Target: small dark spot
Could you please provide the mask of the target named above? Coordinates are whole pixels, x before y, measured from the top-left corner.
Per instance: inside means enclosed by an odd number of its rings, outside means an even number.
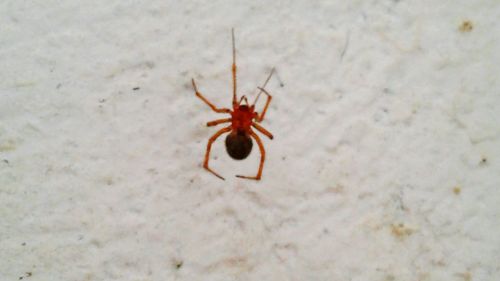
[[[284,87],[284,84],[278,74],[277,70],[275,69],[274,68],[274,72],[276,75],[276,79],[278,80],[280,87]]]
[[[31,277],[32,276],[32,272],[26,272],[26,277]]]
[[[18,280],[21,280],[25,277],[22,276],[18,278],[20,279]]]
[[[140,89],[140,87],[134,87],[133,90],[136,91]]]
[[[25,246],[26,246],[26,242],[24,242],[20,245]]]
[[[282,159],[283,161],[286,160],[286,156],[283,156]]]
[[[473,27],[473,23],[472,22],[468,20],[464,20],[460,26],[459,27],[459,31],[463,32],[463,33],[472,31]]]
[[[58,89],[63,85],[60,83],[56,85],[56,89]]]
[[[7,159],[3,159],[3,162],[7,164],[9,164],[9,161]]]
[[[482,165],[488,164],[487,163],[487,158],[486,157],[482,157],[480,163]]]
[[[157,175],[158,173],[158,171],[154,168],[150,168],[146,170],[149,174],[153,175]]]
[[[183,261],[177,261],[175,264],[176,269],[180,269],[183,265]]]
[[[106,102],[106,99],[102,98],[104,99],[99,99],[99,103],[103,103]]]
[[[194,182],[194,178],[191,178],[190,181],[190,183],[193,183]]]

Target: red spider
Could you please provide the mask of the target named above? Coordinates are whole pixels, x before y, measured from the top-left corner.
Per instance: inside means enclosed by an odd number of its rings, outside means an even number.
[[[196,94],[203,101],[214,111],[218,113],[227,113],[231,114],[231,118],[220,119],[208,122],[207,126],[214,126],[223,123],[231,122],[231,125],[219,130],[209,139],[204,160],[203,167],[219,178],[224,180],[224,178],[212,170],[208,165],[211,146],[216,139],[223,134],[230,132],[225,141],[226,149],[228,153],[233,159],[240,160],[245,159],[250,153],[253,145],[251,137],[253,137],[259,146],[261,156],[259,168],[256,176],[245,176],[237,175],[237,177],[248,179],[260,180],[265,159],[265,149],[259,137],[252,129],[254,128],[271,139],[273,139],[273,135],[263,127],[257,124],[264,120],[264,116],[272,98],[271,96],[264,88],[274,72],[274,67],[262,87],[258,87],[259,91],[253,104],[249,105],[247,97],[243,95],[238,102],[236,92],[236,78],[235,47],[234,30],[232,30],[232,42],[233,60],[232,69],[233,91],[232,110],[225,108],[218,108],[204,97],[197,89],[194,79],[192,79],[192,84]],[[261,114],[255,111],[255,105],[261,93],[266,94],[268,98]],[[242,104],[243,100],[247,104]]]

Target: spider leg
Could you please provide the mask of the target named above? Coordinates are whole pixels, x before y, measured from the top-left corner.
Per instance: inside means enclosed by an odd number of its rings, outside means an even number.
[[[256,121],[259,122],[261,122],[263,120],[268,107],[271,101],[272,97],[264,88],[258,87],[263,93],[267,95],[267,100],[263,110],[261,114],[256,117]]]
[[[232,120],[232,118],[223,118],[225,119],[220,119],[208,122],[207,121],[207,125],[208,127],[215,126],[222,123],[231,122]]]
[[[232,34],[232,52],[233,58],[232,69],[233,89],[233,98],[232,102],[233,104],[233,108],[237,103],[237,97],[236,93],[237,87],[237,80],[236,73],[237,69],[236,64],[236,56],[235,43],[234,28],[231,30]]]
[[[197,97],[198,97],[202,100],[214,111],[218,113],[230,113],[231,111],[230,109],[224,108],[218,108],[204,97],[198,90],[196,85],[194,79],[192,79],[192,84],[195,91]]]
[[[274,73],[275,72],[275,68],[273,67],[269,75],[261,87],[261,88],[265,88],[268,82]],[[255,105],[259,98],[261,93],[263,92],[260,89],[253,103],[253,105]]]
[[[271,139],[273,139],[273,135],[268,131],[264,128],[258,124],[254,122],[253,121],[251,125],[255,128],[260,132],[265,135]]]
[[[229,127],[223,128],[216,132],[209,140],[207,146],[206,154],[205,155],[203,167],[210,172],[221,179],[224,180],[224,178],[215,172],[211,169],[210,169],[208,165],[209,161],[209,156],[212,144],[218,137],[224,133],[230,132],[232,129],[230,125]]]
[[[265,159],[265,150],[261,140],[257,134],[256,134],[251,130],[250,129],[249,133],[256,141],[258,145],[260,150],[261,156],[259,167],[257,174],[255,177],[248,176],[236,175],[236,177],[247,179],[260,180],[261,178],[263,167]]]

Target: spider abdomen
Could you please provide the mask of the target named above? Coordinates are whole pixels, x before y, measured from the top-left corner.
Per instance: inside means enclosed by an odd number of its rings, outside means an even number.
[[[245,159],[250,153],[252,149],[253,144],[251,138],[247,133],[234,131],[227,136],[225,141],[226,149],[228,153],[233,159],[240,160]]]

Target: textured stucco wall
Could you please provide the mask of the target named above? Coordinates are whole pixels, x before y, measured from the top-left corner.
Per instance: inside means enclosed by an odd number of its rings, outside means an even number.
[[[423,1],[71,1],[1,1],[0,6],[0,280],[376,280],[385,281],[444,280],[500,280],[500,80],[499,1]],[[263,125],[275,135],[274,141],[263,138],[268,153],[262,182],[235,179],[234,174],[255,174],[258,163],[257,149],[243,162],[232,161],[224,151],[223,138],[214,145],[211,164],[227,181],[222,181],[200,168],[207,139],[217,130],[204,123],[223,116],[211,112],[194,94],[189,80],[196,77],[199,89],[218,106],[230,106],[230,96],[231,28],[235,27],[239,73],[239,93],[251,95],[275,66],[284,86],[273,78],[267,87],[274,97]]]

